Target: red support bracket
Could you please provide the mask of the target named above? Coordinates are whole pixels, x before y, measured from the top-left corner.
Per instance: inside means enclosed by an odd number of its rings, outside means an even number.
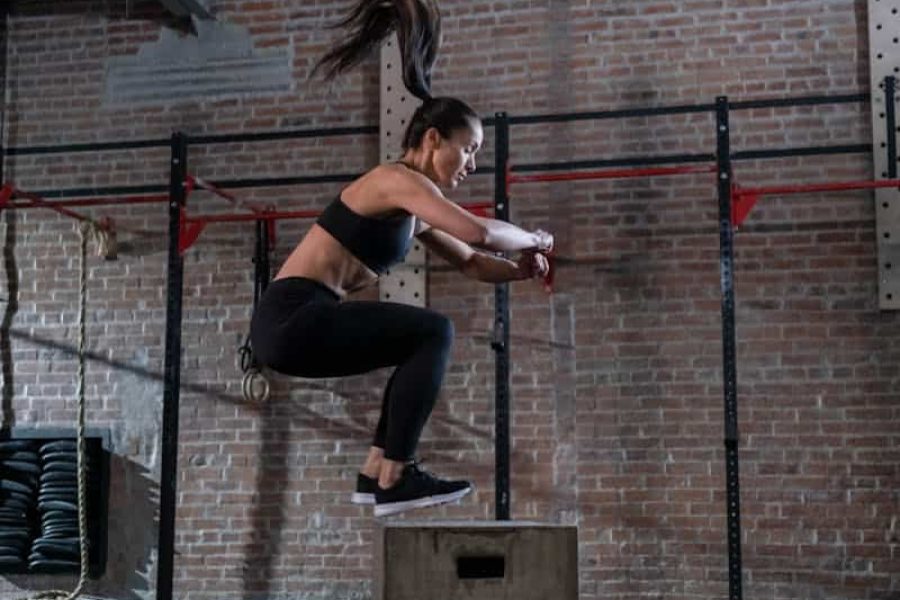
[[[195,243],[203,231],[207,223],[206,220],[187,217],[186,211],[183,207],[180,209],[179,224],[179,237],[178,246],[179,254],[182,255]]]
[[[13,187],[7,184],[0,187],[0,210],[4,209],[9,204],[13,194]]]
[[[856,190],[888,188],[900,188],[900,179],[887,179],[871,181],[853,181],[831,182],[816,184],[798,184],[756,188],[741,188],[736,184],[732,184],[732,221],[735,228],[739,227],[744,221],[760,197],[768,195],[785,195]]]
[[[732,184],[732,204],[731,209],[732,225],[735,230],[741,226],[759,199],[759,195],[750,190],[744,190],[736,184]]]

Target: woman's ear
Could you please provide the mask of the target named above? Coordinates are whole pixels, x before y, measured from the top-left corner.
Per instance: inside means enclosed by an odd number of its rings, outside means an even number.
[[[431,149],[435,149],[439,148],[442,141],[443,141],[442,137],[440,133],[435,127],[431,127],[425,132],[424,137],[424,141],[426,146]]]

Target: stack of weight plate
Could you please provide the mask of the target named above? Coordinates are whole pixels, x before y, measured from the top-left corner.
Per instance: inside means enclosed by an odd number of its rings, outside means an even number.
[[[27,565],[28,552],[34,532],[35,507],[39,483],[40,465],[36,442],[25,440],[0,441],[0,569],[13,572],[23,571]]]
[[[80,569],[77,482],[77,447],[75,442],[70,440],[59,440],[40,443],[39,450],[41,467],[38,488],[37,512],[40,520],[40,536],[33,542],[28,560],[29,570],[36,572],[76,572]]]

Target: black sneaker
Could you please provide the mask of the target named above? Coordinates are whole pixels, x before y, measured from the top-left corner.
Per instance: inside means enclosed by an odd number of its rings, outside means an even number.
[[[376,517],[386,516],[410,509],[432,506],[452,502],[461,498],[471,491],[471,484],[466,481],[452,481],[442,480],[423,470],[415,462],[405,466],[399,480],[390,489],[382,489],[378,487],[375,492],[376,505],[374,511]]]
[[[363,505],[374,505],[376,502],[375,497],[375,493],[378,487],[378,482],[377,478],[371,478],[359,472],[357,476],[356,491],[352,494],[351,501],[352,504]]]

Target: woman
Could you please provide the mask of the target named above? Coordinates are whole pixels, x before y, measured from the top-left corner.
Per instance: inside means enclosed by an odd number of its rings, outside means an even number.
[[[356,64],[394,30],[398,31],[406,86],[424,102],[412,118],[403,142],[403,155],[399,162],[377,166],[346,187],[322,214],[288,258],[258,304],[251,326],[252,348],[261,362],[277,372],[308,378],[347,376],[390,366],[396,367],[387,385],[373,443],[357,481],[354,503],[375,505],[375,516],[454,501],[472,490],[468,481],[445,481],[420,469],[414,461],[414,453],[422,430],[436,400],[448,361],[453,335],[452,322],[435,311],[396,303],[345,301],[347,294],[376,282],[380,274],[404,257],[414,237],[469,277],[490,283],[544,277],[548,267],[544,254],[552,249],[553,236],[543,231],[529,232],[503,221],[476,217],[447,199],[440,189],[455,189],[475,168],[475,157],[483,142],[482,126],[476,113],[460,99],[430,97],[430,73],[436,52],[440,16],[429,0],[359,1],[341,25],[352,29],[348,40],[325,56],[320,63],[332,76]],[[516,262],[479,250],[521,252]]]

